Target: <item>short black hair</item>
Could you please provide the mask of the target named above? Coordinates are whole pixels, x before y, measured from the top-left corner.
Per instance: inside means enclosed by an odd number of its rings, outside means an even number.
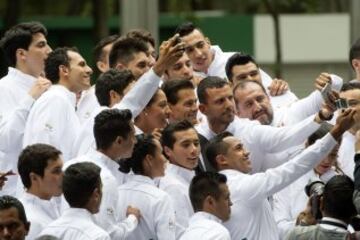
[[[161,87],[165,94],[167,98],[168,103],[172,104],[170,105],[176,105],[179,100],[178,93],[180,90],[187,89],[192,89],[194,90],[195,88],[193,84],[190,80],[173,80],[169,81],[166,81]]]
[[[352,45],[349,52],[349,62],[352,68],[353,68],[352,64],[352,60],[355,59],[360,59],[360,38],[358,38]]]
[[[113,43],[121,36],[117,34],[115,34],[113,35],[107,36],[103,38],[98,42],[94,48],[93,53],[94,51],[94,62],[100,61],[104,59],[104,53],[103,48],[109,44]]]
[[[49,53],[48,57],[45,61],[45,72],[46,78],[48,78],[53,84],[57,84],[59,82],[60,78],[59,70],[59,66],[63,65],[64,66],[69,67],[70,65],[71,58],[69,56],[68,51],[77,52],[79,51],[74,47],[68,48],[70,47],[62,47],[56,49],[50,53]]]
[[[120,62],[124,64],[127,64],[134,59],[134,54],[136,54],[140,52],[144,52],[147,56],[148,48],[146,42],[141,39],[138,38],[122,37],[115,42],[110,52],[109,57],[109,64],[110,68],[115,68],[118,62]]]
[[[176,28],[175,33],[176,34],[178,33],[180,37],[182,37],[188,35],[194,31],[196,29],[201,32],[202,31],[193,24],[195,23],[189,22],[185,22],[181,24]]]
[[[247,87],[248,84],[255,84],[259,86],[266,95],[267,95],[267,93],[263,85],[257,81],[245,80],[239,82],[234,86],[233,91],[234,96],[235,94],[235,93],[238,89],[242,89],[241,90]],[[237,105],[237,102],[236,103]]]
[[[96,145],[98,149],[104,149],[104,150],[108,149],[118,136],[120,136],[125,139],[127,139],[131,133],[133,129],[131,125],[132,121],[132,115],[131,111],[127,109],[123,110],[115,109],[106,109],[101,112],[95,117],[94,128],[93,128]]]
[[[143,165],[143,161],[148,154],[152,155],[150,156],[155,156],[156,151],[157,147],[155,143],[155,138],[150,134],[138,134],[140,135],[136,135],[137,142],[134,146],[133,152],[131,157],[120,161],[120,170],[125,173],[129,173],[132,169],[133,173],[143,175],[144,173]]]
[[[356,209],[353,202],[354,182],[348,176],[344,175],[336,175],[329,180],[325,185],[323,195],[323,210],[328,216],[348,222],[351,218],[357,214]]]
[[[143,29],[132,29],[125,35],[128,37],[133,38],[137,38],[142,40],[148,43],[150,43],[155,49],[155,40],[151,33],[147,30]]]
[[[220,184],[226,184],[227,180],[226,176],[224,174],[213,172],[202,172],[195,176],[192,180],[189,187],[189,195],[194,212],[203,211],[203,204],[206,197],[210,195],[217,200],[219,199],[221,195]]]
[[[116,92],[121,95],[124,95],[124,91],[128,86],[131,82],[135,81],[135,78],[131,71],[127,69],[121,70],[114,69],[110,69],[104,73],[100,75],[96,82],[95,89],[95,94],[100,105],[103,106],[110,106],[110,91],[112,90]]]
[[[360,81],[350,81],[352,82],[347,82],[342,85],[341,92],[345,92],[351,90],[360,89]]]
[[[79,162],[71,165],[65,170],[62,183],[63,191],[64,196],[70,207],[79,208],[84,208],[88,202],[92,194],[96,188],[100,188],[101,184],[101,180],[100,176],[101,168],[95,164],[91,162]]]
[[[233,67],[239,65],[244,65],[250,62],[254,63],[257,67],[258,66],[255,60],[252,56],[238,52],[238,53],[233,54],[227,61],[225,68],[226,74],[229,81],[232,82],[233,73],[232,72]]]
[[[16,65],[16,50],[20,48],[27,50],[31,43],[33,39],[33,35],[38,34],[36,33],[41,33],[45,36],[47,36],[47,31],[43,24],[39,22],[31,21],[33,22],[26,22],[15,25],[5,32],[4,36],[0,42],[0,46],[4,53],[9,65],[13,67]]]
[[[12,196],[6,195],[0,197],[0,211],[12,208],[13,207],[17,209],[20,221],[24,223],[26,226],[28,223],[28,222],[23,204],[16,198]]]
[[[26,188],[30,188],[31,186],[30,173],[32,172],[42,177],[44,176],[44,171],[47,166],[49,161],[53,161],[58,159],[62,152],[52,146],[47,144],[38,143],[31,145],[27,146],[20,154],[18,162],[18,171],[21,178],[23,184]]]
[[[221,154],[224,155],[226,154],[229,148],[229,144],[222,140],[227,137],[233,136],[230,132],[225,131],[225,132],[219,134],[213,138],[206,144],[205,149],[205,153],[206,157],[210,164],[214,169],[218,170],[218,166],[216,161],[216,157]]]
[[[176,141],[174,134],[177,132],[181,131],[185,131],[189,129],[193,129],[195,130],[193,125],[188,121],[186,120],[182,120],[182,121],[171,123],[164,128],[162,132],[160,141],[162,145],[162,146],[166,146],[170,148],[171,149],[173,149],[174,144]]]
[[[197,95],[200,103],[202,104],[206,104],[207,102],[207,95],[206,90],[208,89],[217,88],[221,88],[225,86],[225,85],[229,85],[229,82],[226,80],[222,78],[215,76],[209,76],[200,81],[200,82],[197,88]]]

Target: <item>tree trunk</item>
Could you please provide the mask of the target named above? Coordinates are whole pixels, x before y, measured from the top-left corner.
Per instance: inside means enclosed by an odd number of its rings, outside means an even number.
[[[97,42],[101,39],[109,35],[109,30],[107,25],[108,19],[108,7],[106,3],[106,1],[98,0],[92,0],[93,12],[92,10],[94,25],[94,40]]]
[[[276,56],[274,68],[275,77],[280,78],[282,77],[282,56],[281,41],[280,24],[279,17],[279,13],[277,10],[276,2],[275,4],[274,2],[275,6],[271,4],[269,0],[264,0],[265,5],[273,20],[274,26],[275,40],[274,38],[275,44]]]

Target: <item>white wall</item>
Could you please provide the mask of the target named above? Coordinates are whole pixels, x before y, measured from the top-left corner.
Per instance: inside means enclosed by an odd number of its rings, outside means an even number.
[[[306,15],[303,14],[299,15],[281,15],[280,20],[281,39],[284,67],[283,78],[289,82],[292,90],[301,97],[306,96],[313,88],[313,83],[316,76],[325,71],[337,74],[343,77],[346,81],[352,78],[350,67],[348,65],[348,52],[350,48],[350,18],[348,14],[328,14]],[[271,66],[275,58],[275,48],[273,22],[269,15],[256,15],[254,21],[254,53],[257,62],[272,75]]]

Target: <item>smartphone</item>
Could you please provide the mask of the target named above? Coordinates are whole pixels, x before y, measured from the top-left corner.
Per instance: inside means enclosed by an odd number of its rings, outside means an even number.
[[[346,99],[342,98],[340,98],[336,100],[335,103],[337,109],[344,109],[349,107],[349,105]]]
[[[331,86],[331,84],[327,83],[326,84],[323,88],[322,87],[321,94],[322,96],[325,101],[329,101],[329,96],[328,96],[331,92],[332,91]]]

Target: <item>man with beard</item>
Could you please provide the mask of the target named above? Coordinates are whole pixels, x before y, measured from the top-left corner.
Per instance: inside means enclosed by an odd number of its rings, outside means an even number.
[[[235,104],[230,84],[226,80],[216,77],[207,77],[200,82],[197,91],[200,104],[198,109],[206,116],[207,120],[200,123],[196,128],[201,137],[208,140],[220,133],[226,131],[233,133],[235,137],[239,138],[251,153],[251,157],[253,168],[253,172],[258,172],[263,164],[265,153],[273,153],[282,151],[294,146],[301,144],[306,140],[308,136],[318,129],[320,123],[330,116],[333,112],[321,111],[316,117],[312,116],[290,127],[279,128],[275,128],[268,126],[260,125],[256,122],[241,118],[235,117]],[[204,156],[204,152],[201,154]]]

